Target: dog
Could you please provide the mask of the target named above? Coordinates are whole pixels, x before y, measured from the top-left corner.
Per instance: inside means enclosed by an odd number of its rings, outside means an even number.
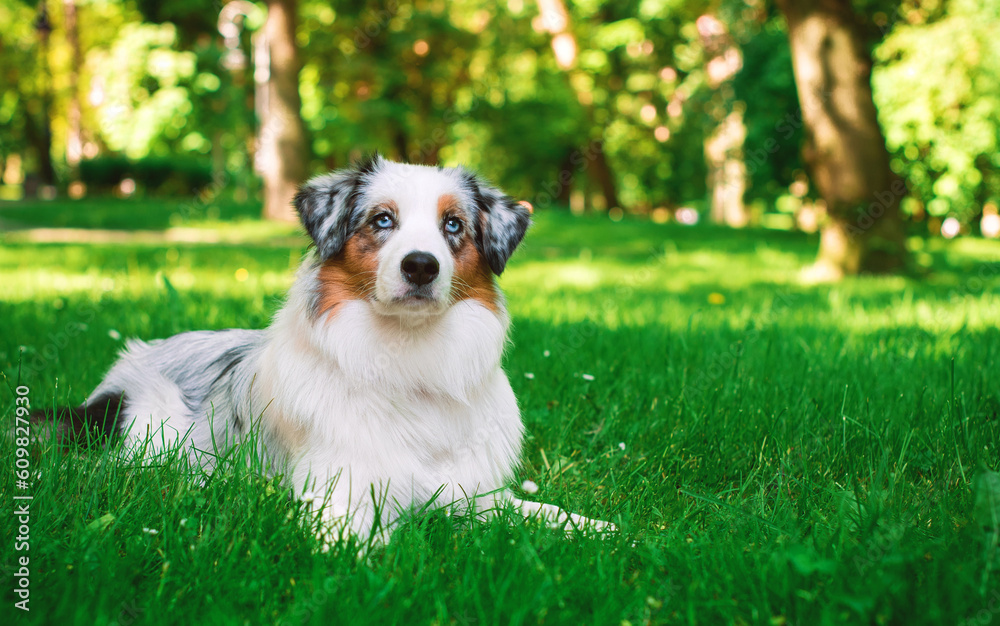
[[[522,450],[523,428],[515,396],[501,365],[510,319],[496,281],[530,225],[529,210],[465,169],[394,163],[376,154],[350,167],[314,178],[299,189],[293,203],[312,243],[284,303],[266,330],[191,331],[148,343],[132,339],[84,405],[63,411],[56,431],[82,440],[87,433],[125,439],[124,449],[140,449],[148,456],[178,443],[210,471],[219,448],[237,444],[255,427],[266,461],[285,470],[298,496],[323,491],[323,526],[339,527],[363,537],[377,528],[389,528],[405,511],[456,504],[486,515],[507,505],[556,527],[606,530],[614,527],[549,505],[516,499],[508,487]]]

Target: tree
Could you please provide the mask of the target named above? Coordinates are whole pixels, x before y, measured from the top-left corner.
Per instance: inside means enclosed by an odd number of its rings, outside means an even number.
[[[742,69],[742,56],[724,24],[713,15],[703,14],[695,22],[705,50],[706,62],[706,83],[713,93],[706,108],[709,115],[716,123],[711,132],[706,135],[704,143],[711,220],[734,227],[745,227],[750,220],[743,201],[748,175],[743,151],[748,129],[744,122],[745,102],[734,102],[734,92],[731,80]]]
[[[543,30],[551,35],[551,45],[557,64],[562,71],[571,72],[576,65],[579,48],[572,27],[569,14],[562,0],[537,0],[540,25]],[[587,97],[581,93],[579,86],[583,81],[571,79],[570,83],[574,88],[578,100],[583,104],[589,124],[594,129],[591,133],[591,140],[585,151],[592,155],[592,172],[601,190],[606,208],[610,209],[619,206],[616,180],[603,148],[603,132],[594,121],[595,117],[594,110]]]
[[[746,200],[751,203],[757,202],[766,206],[775,206],[777,198],[788,194],[790,186],[798,180],[803,167],[801,150],[802,142],[802,117],[797,95],[786,24],[779,16],[772,16],[762,7],[753,15],[733,19],[733,32],[744,60],[742,68],[732,81],[735,101],[745,103],[744,119],[746,124],[745,159],[748,186]],[[785,210],[795,210],[786,205]],[[740,2],[741,11],[745,4]]]
[[[296,218],[291,202],[297,188],[308,174],[309,144],[301,115],[301,102],[299,92],[300,63],[295,39],[296,23],[296,0],[269,0],[268,14],[264,29],[269,55],[269,73],[265,102],[256,105],[261,113],[258,153],[258,168],[264,180],[264,203],[263,216],[267,219],[292,221]]]
[[[866,272],[883,273],[899,269],[905,261],[906,253],[899,204],[905,193],[905,184],[891,171],[884,137],[878,123],[870,82],[872,60],[850,0],[776,0],[786,20],[806,138],[803,153],[813,182],[827,205],[828,219],[822,228],[818,258],[808,274],[814,280],[835,280],[845,275]]]
[[[1000,0],[952,0],[939,16],[914,7],[901,12],[900,19],[874,53],[879,62],[874,71],[873,86],[888,145],[901,166],[914,200],[907,203],[916,215],[926,212],[939,218],[951,215],[967,223],[979,218],[983,205],[1000,201],[1000,96],[997,89],[997,78],[1000,74],[1000,40],[996,37],[1000,24]]]
[[[83,62],[83,57],[79,37],[76,0],[64,0],[64,24],[66,37],[70,50],[70,62],[68,75],[69,81],[69,91],[67,115],[68,133],[66,144],[66,162],[70,167],[74,178],[78,175],[77,168],[82,155],[83,147],[81,123],[82,114],[79,93],[79,78]]]
[[[52,107],[52,76],[49,61],[49,45],[52,28],[46,4],[43,0],[39,5],[38,13],[34,26],[39,38],[38,54],[40,67],[44,82],[40,94],[41,112],[26,124],[29,139],[36,149],[39,167],[39,182],[45,193],[54,188],[56,181],[55,170],[52,159],[52,138],[50,114]],[[42,190],[36,189],[36,193]]]

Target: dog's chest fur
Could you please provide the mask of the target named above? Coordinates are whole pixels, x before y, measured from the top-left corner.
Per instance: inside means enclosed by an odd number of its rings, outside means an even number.
[[[374,315],[364,302],[348,302],[333,315],[310,321],[308,310],[294,306],[296,293],[268,331],[270,336],[254,366],[258,371],[254,396],[263,413],[264,438],[286,452],[294,467],[294,481],[305,489],[309,480],[322,484],[341,473],[334,493],[353,508],[362,505],[358,497],[368,498],[367,485],[375,485],[400,502],[423,501],[444,486],[440,498],[445,502],[503,487],[519,457],[522,427],[514,395],[500,365],[506,333],[506,321],[473,301],[458,303],[442,317],[417,326],[402,326]],[[310,285],[307,275],[299,284],[306,288]]]

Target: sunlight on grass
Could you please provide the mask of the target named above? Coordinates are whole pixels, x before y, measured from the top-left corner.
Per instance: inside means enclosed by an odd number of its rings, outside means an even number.
[[[797,234],[696,228],[543,214],[501,278],[513,318],[512,343],[504,361],[527,425],[522,465],[513,483],[536,482],[539,498],[615,522],[624,534],[601,541],[564,538],[509,518],[487,523],[432,514],[403,525],[389,546],[359,565],[351,548],[323,554],[297,521],[300,511],[269,481],[229,466],[203,487],[192,484],[181,467],[127,468],[95,451],[69,454],[44,450],[32,529],[38,588],[70,600],[50,611],[71,621],[75,614],[101,615],[133,600],[148,618],[179,606],[192,624],[214,616],[222,623],[237,604],[275,621],[295,621],[308,612],[367,624],[371,603],[429,610],[413,597],[438,596],[487,624],[498,611],[514,620],[525,599],[562,608],[575,622],[640,623],[647,614],[669,623],[691,613],[704,623],[728,623],[751,610],[763,615],[794,615],[796,623],[911,622],[916,611],[959,621],[983,606],[982,581],[1000,588],[974,515],[971,481],[981,467],[999,466],[1000,244],[980,241],[930,242],[922,250],[932,263],[928,279],[860,277],[829,286],[801,286],[797,272],[813,256],[815,240]],[[301,243],[255,235],[239,246],[199,243],[39,244],[11,241],[1,248],[0,367],[9,384],[28,384],[35,404],[79,402],[95,387],[127,337],[156,338],[188,330],[265,326],[279,306],[305,249]],[[482,610],[479,587],[502,584],[509,595],[490,593],[496,607]],[[133,580],[127,595],[95,580]],[[10,515],[0,520],[7,537],[16,532]],[[0,489],[11,492],[11,472],[4,472]]]

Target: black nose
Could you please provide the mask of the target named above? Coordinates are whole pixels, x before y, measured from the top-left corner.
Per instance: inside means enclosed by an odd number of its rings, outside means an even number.
[[[411,252],[404,257],[401,264],[401,270],[404,277],[408,282],[418,286],[422,286],[430,283],[436,278],[439,272],[439,264],[437,260],[433,255],[423,252]]]

